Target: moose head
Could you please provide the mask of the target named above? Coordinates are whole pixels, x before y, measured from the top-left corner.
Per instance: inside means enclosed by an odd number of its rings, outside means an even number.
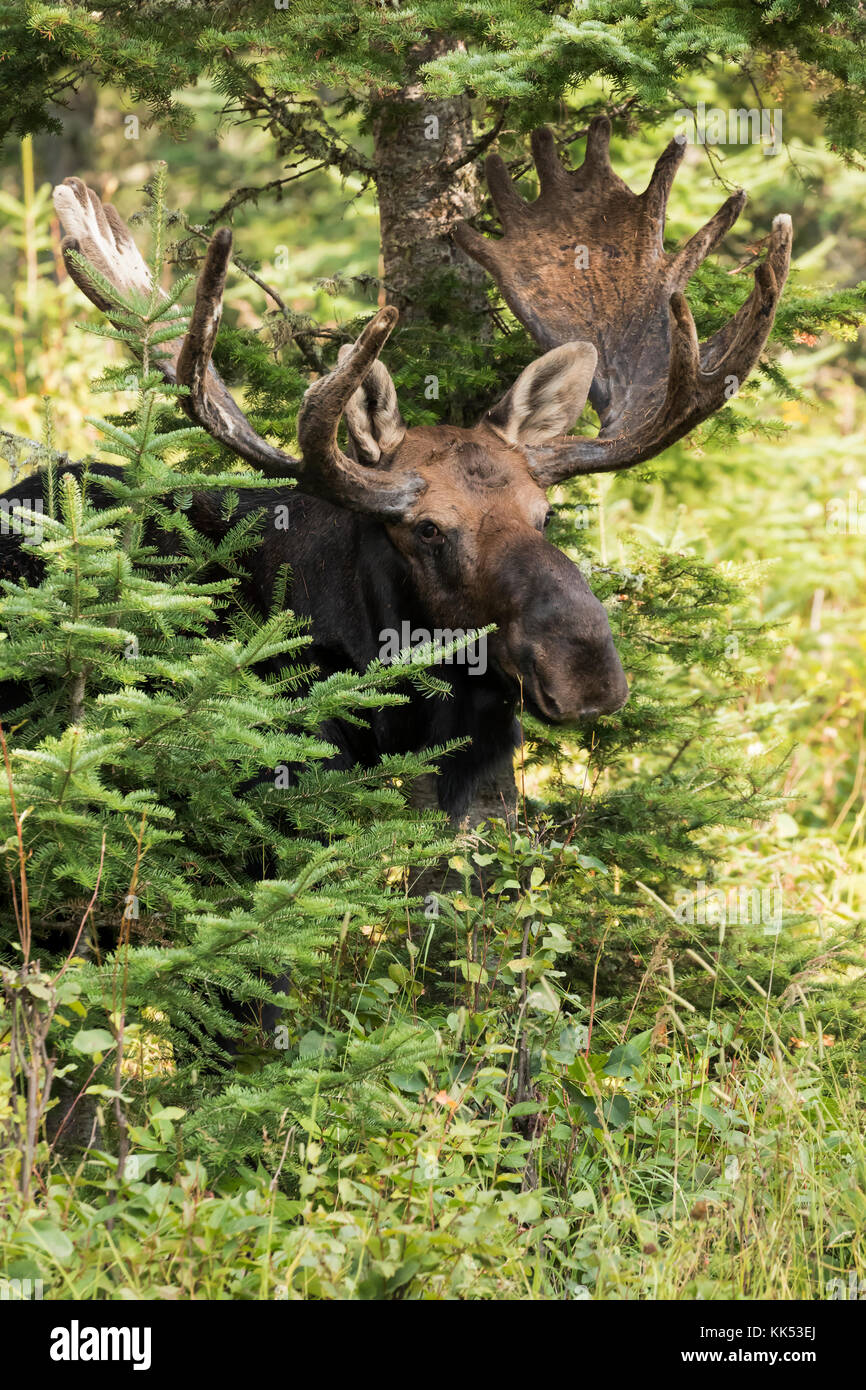
[[[269,477],[295,478],[303,491],[376,519],[403,558],[432,621],[448,629],[497,625],[489,647],[490,660],[536,715],[554,723],[616,710],[627,700],[628,686],[604,611],[575,564],[545,539],[549,490],[576,475],[625,469],[656,455],[725,404],[753,369],[770,331],[791,255],[791,219],[777,216],[750,295],[729,322],[701,344],[683,291],[690,277],[734,223],[746,200],[738,191],[677,251],[664,250],[665,205],[686,144],[679,136],[661,154],[645,192],[634,194],[612,170],[609,158],[610,123],[602,116],[589,127],[584,163],[572,172],[562,165],[549,129],[534,132],[533,153],[541,190],[533,203],[523,201],[499,156],[487,159],[487,180],[504,232],[490,240],[463,223],[453,230],[457,243],[490,272],[510,308],[544,351],[473,428],[405,427],[393,382],[379,355],[399,316],[390,306],[376,313],[355,343],[342,347],[336,368],[309,387],[296,425],[301,458],[289,455],[256,434],[211,363],[233,239],[228,229],[219,230],[209,244],[186,337],[162,347],[165,378],[189,388],[181,403],[195,422]],[[150,274],[124,222],[78,179],[69,179],[55,191],[56,208],[69,234],[62,246],[69,274],[92,301],[110,317],[116,308],[71,252],[80,252],[120,294],[150,290]],[[595,437],[568,437],[589,398],[601,428]],[[338,444],[338,427],[345,418],[351,452]]]

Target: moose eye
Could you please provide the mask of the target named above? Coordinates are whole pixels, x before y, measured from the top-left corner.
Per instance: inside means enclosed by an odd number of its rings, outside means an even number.
[[[543,520],[541,529],[545,530],[549,524],[553,520],[554,513],[552,509],[548,509],[548,510]]]
[[[419,523],[416,529],[416,534],[423,540],[427,542],[433,541],[441,537],[441,533],[438,527],[431,520],[426,520]]]

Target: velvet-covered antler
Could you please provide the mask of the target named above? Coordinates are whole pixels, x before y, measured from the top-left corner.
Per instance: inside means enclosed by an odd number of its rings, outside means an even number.
[[[266,441],[254,430],[210,361],[222,314],[222,299],[232,246],[231,230],[223,227],[212,238],[196,286],[195,304],[186,336],[161,345],[159,367],[168,381],[188,387],[181,401],[187,413],[213,437],[272,478],[296,477],[307,491],[357,511],[387,519],[399,517],[422,489],[420,479],[363,466],[343,453],[335,443],[341,412],[378,356],[397,320],[397,310],[383,309],[376,314],[334,371],[314,384],[307,392],[298,425],[303,454],[299,460]],[[111,204],[105,204],[78,178],[69,178],[54,190],[55,207],[68,234],[61,246],[67,271],[81,290],[110,320],[117,309],[70,253],[79,252],[120,295],[151,294],[151,273],[127,227]]]
[[[701,344],[683,291],[691,275],[727,233],[747,201],[744,191],[734,193],[707,223],[678,250],[666,252],[663,243],[666,207],[673,180],[686,148],[685,137],[677,136],[659,157],[645,192],[636,195],[613,171],[609,159],[610,121],[598,116],[588,130],[584,163],[572,172],[561,163],[549,128],[533,132],[532,149],[541,188],[537,200],[528,204],[516,190],[502,157],[491,155],[486,164],[488,184],[505,233],[499,241],[483,237],[464,222],[454,229],[455,240],[489,271],[513,312],[544,350],[574,339],[593,343],[599,356],[590,399],[602,423],[598,437],[563,440],[534,451],[533,470],[546,487],[576,474],[623,469],[653,457],[724,405],[753,369],[770,332],[790,261],[792,234],[789,216],[775,217],[766,258],[757,266],[753,291],[731,321]]]

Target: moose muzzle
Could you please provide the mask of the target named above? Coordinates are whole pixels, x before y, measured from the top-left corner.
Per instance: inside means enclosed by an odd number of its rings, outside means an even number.
[[[614,643],[606,611],[592,592],[579,569],[563,553],[539,537],[526,542],[517,553],[510,553],[507,579],[499,590],[506,610],[498,620],[499,632],[491,638],[491,652],[502,671],[520,684],[525,707],[548,723],[560,724],[614,712],[625,704],[629,694],[626,677]]]

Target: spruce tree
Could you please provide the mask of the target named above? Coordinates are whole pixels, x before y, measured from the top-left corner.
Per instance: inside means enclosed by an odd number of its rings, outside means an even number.
[[[214,489],[230,522],[244,475],[198,477],[178,459],[199,429],[158,429],[160,403],[187,388],[166,386],[157,368],[160,346],[187,327],[178,303],[188,279],[180,280],[171,294],[123,299],[88,266],[112,304],[113,325],[99,330],[135,348],[140,364],[122,380],[137,396],[136,409],[123,425],[96,419],[108,454],[124,466],[109,472],[97,461],[70,472],[50,462],[43,477],[44,503],[13,514],[44,573],[3,580],[1,677],[19,697],[6,715],[11,775],[2,790],[5,850],[16,854],[14,801],[22,808],[32,949],[59,961],[71,948],[82,960],[76,978],[88,1021],[114,1033],[119,1048],[144,1027],[170,1044],[181,1094],[206,1065],[226,1066],[226,1046],[248,1029],[250,1046],[273,1058],[275,1006],[303,996],[307,1018],[330,1008],[321,980],[321,958],[406,897],[405,875],[389,882],[390,865],[416,863],[442,850],[440,827],[407,811],[402,788],[427,769],[436,753],[390,758],[371,771],[336,772],[330,765],[334,752],[317,731],[329,718],[363,721],[366,709],[405,701],[407,679],[429,692],[443,688],[427,670],[429,652],[316,681],[302,661],[310,637],[278,598],[272,615],[251,615],[235,597],[238,580],[208,576],[236,572],[256,538],[256,512],[242,518],[216,543],[197,533],[186,515],[195,484]],[[431,1045],[429,1028],[399,1024],[374,1043],[343,1036],[338,1072],[351,1095],[353,1068],[369,1081],[381,1066],[409,1065]],[[300,1044],[294,1033],[271,1070],[274,1098],[250,1103],[250,1112],[304,1113],[312,1094],[303,1077],[318,1061],[287,1063]],[[157,170],[151,206],[154,283],[158,286],[165,232],[164,171]],[[11,930],[17,915],[6,882],[6,921]]]

